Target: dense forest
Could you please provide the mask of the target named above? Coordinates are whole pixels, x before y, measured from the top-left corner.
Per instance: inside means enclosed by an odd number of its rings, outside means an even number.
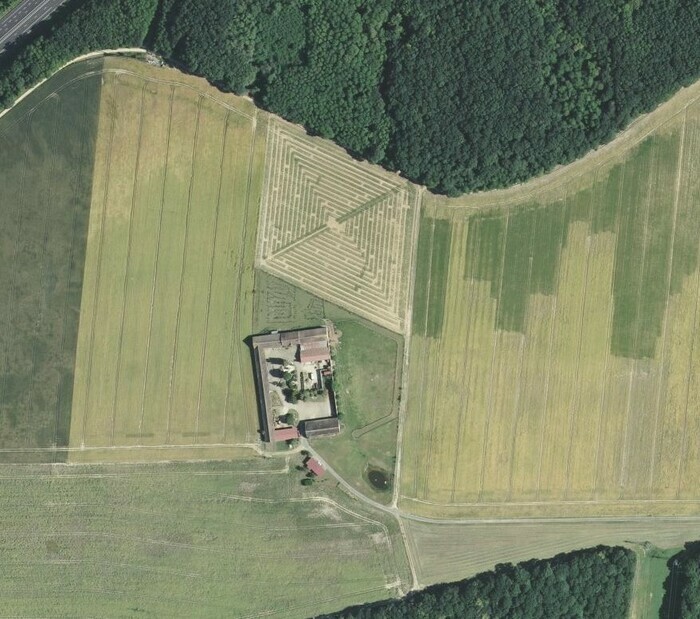
[[[665,594],[661,611],[661,617],[672,617],[676,619],[697,619],[700,615],[700,542],[690,542],[685,546],[684,550],[671,558],[669,562],[669,575],[665,584]]]
[[[453,619],[511,619],[540,619],[573,618],[619,619],[627,616],[636,557],[632,551],[619,547],[599,547],[560,555],[551,559],[530,561],[516,565],[500,565],[494,570],[460,582],[430,587],[401,599],[350,608],[335,614],[327,615],[325,619]]]
[[[463,0],[230,0],[73,0],[49,22],[0,57],[0,104],[7,105],[23,90],[72,57],[93,48],[144,45],[185,69],[205,77],[225,90],[251,93],[260,105],[346,147],[353,155],[374,161],[436,191],[451,194],[504,186],[527,179],[575,158],[613,136],[635,116],[654,107],[681,86],[700,76],[700,4],[694,0],[492,0],[486,3]]]

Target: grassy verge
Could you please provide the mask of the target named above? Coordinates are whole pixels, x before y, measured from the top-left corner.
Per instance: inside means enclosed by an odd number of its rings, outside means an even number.
[[[225,463],[153,465],[70,466],[50,469],[39,466],[0,467],[3,565],[0,587],[4,614],[19,616],[47,616],[84,615],[108,617],[141,615],[175,617],[234,616],[304,617],[358,603],[391,597],[407,578],[395,523],[390,519],[365,513],[337,493],[330,479],[317,482],[309,491],[299,484],[297,471],[288,472],[284,459],[256,459],[234,464]]]
[[[97,115],[101,86],[99,76],[89,74],[101,68],[101,60],[72,66],[51,79],[0,120],[0,290],[0,411],[0,447],[51,447],[67,445],[90,199]],[[36,452],[24,459],[51,461],[64,457],[50,451]],[[15,459],[15,455],[1,455],[0,460]]]
[[[661,616],[661,610],[664,594],[664,584],[669,575],[669,568],[668,563],[670,558],[679,552],[682,548],[663,549],[650,544],[642,544],[637,551],[637,563],[632,592],[629,619],[657,619]]]

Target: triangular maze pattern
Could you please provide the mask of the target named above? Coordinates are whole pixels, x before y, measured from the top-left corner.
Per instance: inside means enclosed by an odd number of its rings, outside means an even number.
[[[340,149],[271,118],[267,140],[266,168],[257,251],[258,263],[265,270],[376,323],[398,332],[403,332],[407,297],[411,240],[417,192],[402,179],[367,164],[356,162]]]

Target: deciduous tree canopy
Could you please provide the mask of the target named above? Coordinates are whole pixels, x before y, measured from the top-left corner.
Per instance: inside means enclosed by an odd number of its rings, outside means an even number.
[[[563,554],[547,560],[535,560],[515,565],[500,565],[494,570],[460,582],[434,586],[401,599],[351,608],[326,617],[326,619],[432,619],[438,617],[445,619],[479,619],[486,617],[493,619],[535,619],[578,618],[615,619],[627,616],[636,557],[632,551],[619,547],[598,547],[567,554]]]
[[[70,58],[91,49],[143,43],[191,71],[204,76],[225,90],[253,93],[261,105],[334,141],[356,154],[396,170],[438,192],[453,194],[510,185],[576,158],[612,136],[638,114],[648,110],[700,74],[700,4],[692,0],[502,0],[471,2],[464,0],[234,0],[72,0],[44,36],[26,38],[0,60],[0,104],[6,105],[27,87]]]

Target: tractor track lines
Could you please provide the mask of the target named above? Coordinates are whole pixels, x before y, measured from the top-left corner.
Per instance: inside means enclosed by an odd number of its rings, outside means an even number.
[[[139,113],[139,125],[135,160],[132,178],[131,197],[131,204],[127,237],[127,246],[122,289],[123,296],[122,301],[120,327],[117,348],[117,356],[115,366],[115,381],[114,394],[112,400],[112,406],[110,426],[110,444],[114,446],[114,440],[120,380],[124,329],[126,310],[132,248],[133,224],[135,217],[138,189],[140,160],[142,147],[144,112],[145,88],[145,82],[141,89]]]
[[[247,243],[249,213],[251,208],[250,201],[250,194],[253,172],[255,147],[257,139],[257,116],[251,127],[252,134],[248,158],[248,169],[245,196],[243,202],[243,213],[242,240],[237,257],[238,273],[237,279],[238,285],[238,291],[243,291],[242,287]],[[231,392],[231,385],[234,373],[233,369],[234,357],[241,359],[240,328],[239,324],[240,314],[240,294],[236,294],[234,299],[230,331],[231,335],[230,351],[227,375],[227,384],[223,420],[223,441],[226,441],[228,430],[228,423]],[[247,436],[246,441],[254,435],[250,430],[249,412],[246,410],[245,421]],[[238,377],[241,383],[242,390],[246,390],[245,381],[241,364],[238,362]],[[266,128],[269,136],[270,124]]]
[[[683,468],[687,446],[688,407],[690,395],[690,387],[693,374],[692,375],[693,360],[695,353],[695,342],[698,330],[698,320],[700,301],[700,277],[698,277],[698,282],[696,291],[692,335],[690,339],[690,350],[688,364],[688,370],[686,374],[685,397],[681,446],[679,457],[677,483],[675,497],[679,498],[681,489]]]
[[[630,416],[632,400],[632,390],[638,362],[635,358],[630,369],[622,443],[622,455],[619,479],[619,499],[623,498],[624,490],[626,486],[627,465],[629,446],[628,442],[629,436]],[[646,241],[643,246],[640,264],[639,286],[637,291],[636,314],[635,321],[636,325],[634,343],[634,351],[638,351],[639,338],[641,299],[646,263],[647,245]],[[644,229],[643,236],[645,240],[649,238],[649,216],[651,211],[653,174],[649,173],[646,197],[646,207],[644,217]],[[656,163],[655,158],[652,158],[652,163]],[[651,170],[656,167],[652,164]]]
[[[152,335],[156,288],[156,284],[158,276],[163,216],[165,199],[165,193],[168,174],[168,164],[170,156],[170,143],[171,137],[173,105],[175,90],[174,86],[170,86],[170,93],[166,144],[164,161],[163,178],[161,189],[161,195],[159,205],[159,217],[156,241],[150,303],[149,306],[149,324],[148,333],[146,341],[146,350],[139,422],[139,433],[140,437],[139,442],[143,442],[143,423],[145,412],[146,393],[149,373],[151,341]]]
[[[680,197],[685,143],[688,128],[687,117],[687,107],[684,110],[678,157],[678,169],[675,182],[673,223],[667,274],[668,282],[667,295],[670,299],[672,285],[672,274]],[[664,381],[664,377],[660,374],[657,395],[649,477],[649,497],[653,493],[655,469],[657,454],[657,445],[660,423]],[[664,313],[661,341],[661,360],[660,365],[663,369],[667,351],[667,335],[669,307]],[[662,435],[658,453],[662,452],[663,442]]]
[[[500,331],[494,330],[493,342],[489,375],[489,385],[487,393],[487,398],[486,413],[484,422],[482,454],[480,463],[478,493],[477,492],[478,500],[482,500],[486,470],[486,457],[488,449],[490,423],[493,412],[493,383],[495,382],[494,371],[496,364],[499,340],[501,339]],[[505,262],[508,230],[510,222],[510,218],[508,215],[505,220],[505,225],[503,247],[499,271],[502,275]],[[503,286],[503,277],[501,276],[499,284],[499,289],[498,300],[496,304],[496,317],[498,315]]]
[[[86,365],[85,398],[81,432],[81,446],[85,446],[85,437],[90,406],[90,389],[95,339],[95,328],[98,310],[98,304],[104,240],[106,223],[106,215],[109,192],[112,148],[116,123],[116,116],[112,110],[110,121],[110,126],[107,151],[106,171],[100,217],[97,263],[96,266],[92,313],[90,325],[88,352],[88,359]]]
[[[173,397],[179,339],[182,295],[184,286],[184,277],[186,270],[189,229],[192,201],[192,192],[196,163],[196,152],[199,135],[202,97],[197,99],[197,111],[195,125],[195,130],[192,149],[190,173],[188,184],[188,192],[186,216],[185,221],[181,267],[180,272],[180,281],[176,313],[175,335],[170,363],[166,433],[166,443],[170,443],[171,437],[171,424]]]
[[[209,281],[203,333],[203,343],[200,364],[200,371],[197,400],[195,424],[195,443],[197,443],[199,438],[199,428],[203,381],[205,370],[211,302],[214,268],[219,226],[220,205],[224,172],[223,168],[226,145],[228,134],[228,125],[230,113],[228,111],[223,121],[223,134],[221,150],[219,157],[219,176],[213,230],[211,235],[212,243],[208,277]]]
[[[584,331],[584,327],[588,302],[588,290],[591,256],[591,247],[594,243],[589,234],[586,238],[586,258],[584,274],[584,284],[582,294],[580,318],[578,328],[578,342],[576,358],[575,383],[572,392],[569,404],[569,428],[566,461],[565,480],[564,497],[567,498],[570,490],[571,478],[571,465],[572,453],[574,446],[574,431],[576,414],[580,405],[581,375],[581,352],[583,347]]]

